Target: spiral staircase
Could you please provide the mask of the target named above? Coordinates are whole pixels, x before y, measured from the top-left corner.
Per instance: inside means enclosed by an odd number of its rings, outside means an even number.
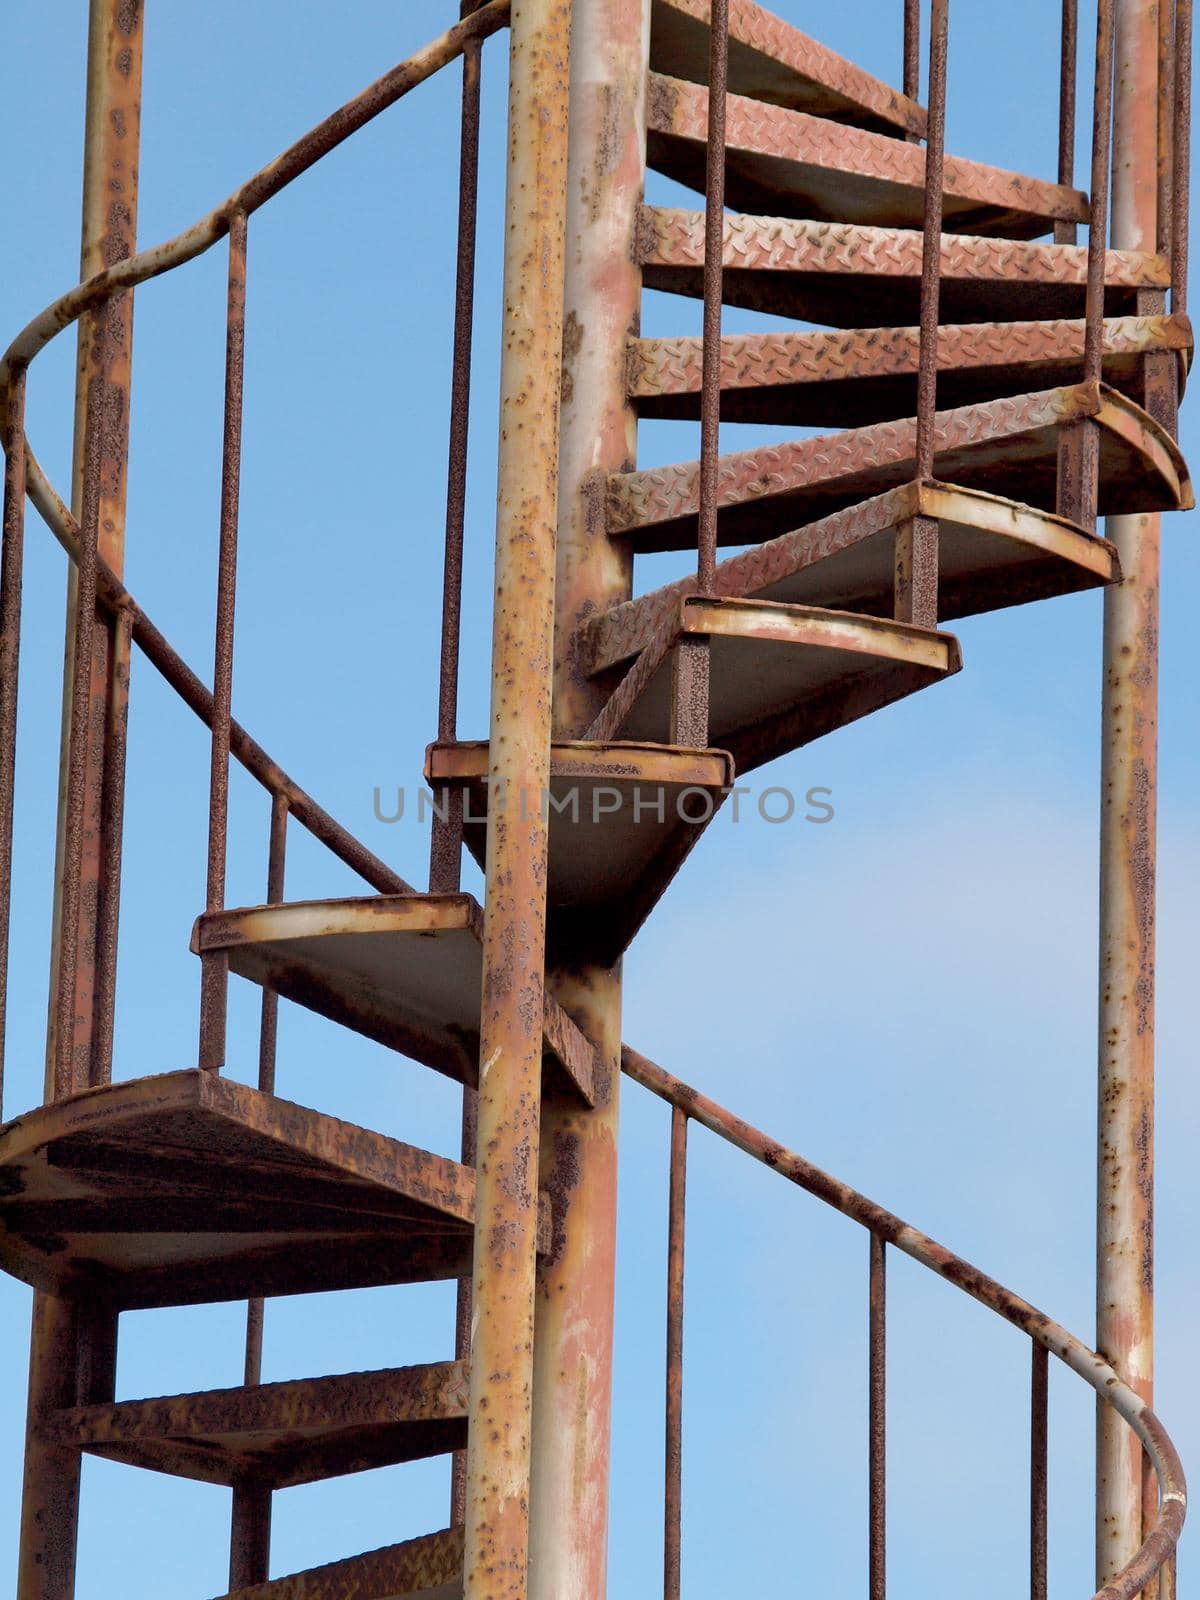
[[[443,704],[425,775],[441,803],[429,892],[412,888],[342,829],[231,718],[233,585],[247,220],[279,190],[430,73],[465,58],[457,375],[469,360],[479,62],[483,39],[509,22],[508,4],[491,0],[340,110],[175,241],[110,261],[30,323],[5,353],[4,764],[7,901],[24,506],[29,499],[73,559],[77,619],[60,905],[65,929],[95,917],[88,937],[60,937],[48,1100],[0,1130],[0,1265],[37,1290],[19,1600],[63,1600],[74,1592],[74,1520],[81,1452],[234,1490],[230,1600],[549,1595],[544,1578],[502,1565],[478,1527],[487,1490],[488,1377],[472,1376],[472,1328],[490,1314],[478,1268],[498,1215],[483,1208],[489,1146],[472,1138],[496,986],[488,903],[522,896],[494,861],[491,742],[460,739],[455,722],[463,458],[452,455]],[[632,217],[635,285],[676,296],[683,329],[703,300],[707,333],[641,338],[635,317],[609,360],[627,416],[700,421],[701,458],[663,468],[620,455],[587,478],[590,549],[608,547],[622,592],[584,600],[560,583],[557,654],[571,682],[570,710],[553,712],[545,875],[532,877],[557,965],[612,971],[740,775],[960,671],[961,652],[945,621],[1120,582],[1118,550],[1097,532],[1097,516],[1182,510],[1194,504],[1175,419],[1192,347],[1179,253],[1105,249],[1113,7],[1101,6],[1093,192],[957,158],[943,151],[946,3],[934,3],[928,104],[886,85],[748,0],[733,0],[714,38],[709,0],[654,0],[638,92],[646,165],[704,196],[695,209],[637,203]],[[213,689],[184,664],[125,588],[104,536],[102,463],[124,452],[99,402],[88,413],[93,491],[71,509],[46,478],[23,432],[24,373],[42,348],[81,318],[102,331],[140,285],[228,237],[230,245],[225,481]],[[1145,1400],[1084,1343],[941,1247],[626,1048],[621,1069],[672,1107],[665,1596],[678,1596],[683,1186],[686,1126],[696,1121],[861,1224],[871,1238],[871,1600],[884,1595],[884,1260],[897,1248],[982,1302],[1030,1340],[1033,1385],[1031,1595],[1046,1594],[1045,1374],[1048,1355],[1070,1366],[1140,1443],[1152,1482],[1140,1545],[1099,1592],[1171,1598],[1185,1490],[1175,1449]],[[111,1019],[123,764],[122,673],[135,645],[214,732],[210,899],[191,936],[204,972],[200,1056],[196,1069],[112,1081]],[[280,996],[462,1084],[467,1098],[462,1159],[438,1155],[290,1102],[275,1093],[275,1019]],[[462,1284],[454,1360],[280,1383],[259,1382],[264,1297],[441,1279]],[[290,1576],[269,1577],[269,1500],[276,1489],[441,1454],[459,1461],[450,1527]],[[246,1383],[230,1389],[117,1402],[112,1395],[116,1328],[122,1310],[248,1300]],[[569,1119],[602,1104],[612,1063],[585,1004],[545,982],[533,1002],[543,1093]],[[245,765],[273,799],[265,903],[233,909],[222,903],[229,759]],[[372,893],[339,901],[285,898],[284,849],[288,821],[306,828],[363,876]],[[224,990],[229,973],[263,990],[259,1088],[224,1077]],[[545,1162],[530,1224],[540,1274],[570,1248],[571,1215]],[[636,594],[638,555],[699,550],[697,572]],[[720,455],[718,420],[793,426],[798,437]],[[754,309],[800,327],[720,335],[721,304]],[[459,888],[461,846],[487,869],[485,905]],[[523,6],[526,48],[563,5]],[[104,751],[79,732],[99,694]],[[1174,47],[1185,49],[1191,12],[1176,7]],[[452,426],[466,427],[463,379]]]

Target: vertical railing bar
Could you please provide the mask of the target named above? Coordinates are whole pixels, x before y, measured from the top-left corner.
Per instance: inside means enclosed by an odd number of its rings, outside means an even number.
[[[869,1270],[868,1479],[868,1544],[869,1600],[885,1600],[886,1590],[886,1241],[873,1231],[870,1236]]]
[[[1174,313],[1184,313],[1187,307],[1187,283],[1189,232],[1190,139],[1192,81],[1193,11],[1192,0],[1176,0],[1174,54],[1175,63],[1171,239],[1171,308]]]
[[[1158,43],[1157,58],[1158,86],[1156,139],[1157,159],[1156,251],[1160,256],[1169,261],[1171,256],[1174,110],[1175,106],[1174,21],[1171,0],[1158,0]]]
[[[0,1116],[2,1120],[7,1006],[9,944],[11,913],[13,829],[23,562],[26,460],[24,428],[26,370],[20,367],[10,375],[3,421],[3,442],[5,454],[3,505],[3,546],[0,555]]]
[[[462,575],[468,459],[478,200],[478,176],[482,49],[477,42],[464,50],[460,124],[460,158],[455,310],[448,459],[438,723],[438,740],[451,741],[457,737],[457,706],[461,628]],[[444,790],[441,800],[444,813],[435,806],[431,830],[430,892],[456,892],[460,889],[464,797],[457,788]],[[473,1283],[471,1275],[458,1279],[456,1290],[455,1360],[470,1360]],[[460,1157],[465,1167],[475,1168],[478,1092],[465,1083],[462,1094]],[[452,1526],[461,1527],[465,1523],[467,1494],[467,1451],[454,1451],[451,1463],[450,1508]],[[473,0],[464,0],[464,13]]]
[[[286,795],[273,793],[269,838],[266,904],[277,904],[282,900],[284,888],[288,803]],[[262,1093],[275,1094],[278,1015],[278,994],[270,986],[265,986],[262,993],[258,1074],[258,1088]],[[244,1381],[247,1386],[261,1383],[264,1315],[264,1300],[256,1296],[247,1302],[247,1315]]]
[[[728,52],[729,0],[711,0],[705,206],[705,248],[703,282],[703,323],[698,584],[701,594],[711,594],[715,582],[721,378],[721,339],[723,282],[724,206]]]
[[[455,1360],[469,1361],[471,1353],[471,1329],[473,1306],[473,1285],[471,1276],[459,1278],[457,1285],[455,1329]],[[463,1165],[474,1169],[477,1157],[478,1094],[474,1088],[464,1085],[462,1107],[461,1138],[461,1158]],[[453,1453],[451,1468],[451,1521],[453,1526],[462,1526],[465,1520],[467,1485],[467,1451],[463,1449]]]
[[[448,458],[438,712],[438,740],[453,741],[457,733],[457,705],[461,632],[462,571],[466,504],[477,223],[479,138],[482,44],[472,40],[463,51],[458,230]],[[454,788],[443,795],[444,811],[435,808],[431,831],[430,892],[456,892],[461,885],[462,792]]]
[[[274,792],[272,798],[269,838],[266,904],[276,904],[283,900],[284,887],[287,827],[289,815],[289,803],[285,794]],[[258,1087],[261,1092],[274,1094],[275,1088],[278,1021],[278,993],[268,986],[263,989],[260,1024]]]
[[[84,449],[82,511],[76,576],[70,714],[64,810],[60,928],[55,994],[54,1094],[59,1099],[83,1086],[75,1081],[75,1018],[76,969],[79,958],[79,914],[82,884],[83,841],[91,676],[96,622],[96,596],[100,479],[103,451],[104,408],[101,402],[102,385],[92,384],[88,389]]]
[[[237,212],[230,222],[222,475],[216,618],[206,908],[210,912],[223,908],[226,877],[232,677],[243,394],[247,224],[245,215]],[[228,958],[221,953],[203,957],[199,1061],[202,1068],[216,1071],[224,1064],[228,970]]]
[[[1060,185],[1070,188],[1074,187],[1078,60],[1078,0],[1062,0],[1057,181]],[[1059,221],[1055,224],[1054,235],[1056,243],[1074,243],[1076,239],[1075,223]]]
[[[1100,382],[1103,363],[1105,276],[1107,243],[1114,65],[1114,0],[1099,0],[1097,19],[1096,71],[1093,113],[1093,135],[1087,276],[1084,382]]]
[[[904,0],[903,15],[903,39],[902,86],[904,95],[909,99],[915,101],[919,99],[920,85],[920,0]]]
[[[682,1445],[684,1274],[686,1211],[687,1114],[677,1106],[672,1108],[668,1218],[665,1439],[664,1560],[664,1600],[679,1600],[681,1589],[682,1545]]]
[[[933,0],[931,24],[921,289],[917,424],[917,478],[923,481],[933,477],[935,453],[934,442],[936,414],[942,230],[943,218],[944,154],[949,0]]]
[[[266,1581],[269,1572],[272,1495],[270,1485],[252,1479],[234,1484],[231,1529],[230,1584],[238,1587]],[[269,832],[266,904],[276,904],[283,900],[289,803],[285,794],[273,791]],[[266,985],[262,993],[258,1073],[259,1092],[275,1093],[278,994]],[[265,1305],[263,1297],[253,1297],[247,1303],[243,1383],[249,1388],[262,1382]]]
[[[1048,1486],[1048,1353],[1046,1346],[1031,1340],[1032,1355],[1031,1386],[1030,1524],[1030,1600],[1047,1600]]]
[[[123,836],[129,693],[132,647],[132,616],[126,608],[118,609],[112,626],[108,703],[106,713],[101,809],[102,854],[96,929],[96,964],[93,1056],[90,1068],[90,1082],[93,1087],[111,1081],[115,1017],[115,999]]]

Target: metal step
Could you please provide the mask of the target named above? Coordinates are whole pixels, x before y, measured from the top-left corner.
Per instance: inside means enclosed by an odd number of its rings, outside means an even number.
[[[558,945],[591,960],[614,963],[626,948],[733,786],[734,768],[728,753],[719,749],[694,750],[662,744],[573,741],[552,744],[549,798],[508,796],[499,802],[510,807],[543,805],[549,810],[548,921]],[[475,860],[483,864],[489,802],[487,741],[431,745],[425,775],[434,790],[459,787],[465,794],[464,839]]]
[[[818,117],[732,94],[727,101],[725,194],[727,204],[740,210],[897,228],[919,227],[923,219],[925,148],[861,129],[838,126]],[[1079,191],[948,155],[944,167],[945,227],[963,233],[1032,240],[1051,231],[1056,222],[1082,223],[1088,221],[1087,197]],[[707,132],[707,88],[653,72],[647,84],[647,164],[695,190],[704,191]]]
[[[920,329],[903,327],[815,333],[785,331],[727,336],[721,340],[721,420],[827,427],[854,427],[914,414]],[[1059,321],[942,326],[938,343],[938,401],[947,409],[1046,388],[1068,386],[1081,376],[1086,326],[1082,320]],[[684,336],[631,341],[628,360],[628,388],[642,417],[699,419],[703,340]],[[1168,350],[1183,360],[1192,347],[1192,330],[1187,316],[1109,319],[1105,324],[1104,381],[1142,405],[1146,355]]]
[[[726,559],[715,567],[715,597],[766,599],[888,617],[893,611],[896,531],[920,514],[939,523],[939,618],[947,620],[1105,585],[1121,577],[1116,550],[1110,543],[1057,516],[995,496],[943,484],[912,482]],[[692,575],[595,615],[581,629],[579,659],[584,670],[598,677],[620,673],[673,622],[685,597],[696,593],[696,576]]]
[[[924,135],[927,120],[924,108],[751,0],[730,0],[729,15],[728,85],[732,92],[893,136]],[[702,85],[708,81],[711,0],[653,0],[651,14],[650,67]]]
[[[1100,430],[1100,511],[1108,513],[1187,509],[1194,503],[1187,468],[1175,444],[1158,424],[1126,398],[1102,386],[1077,385],[937,413],[935,435],[935,477],[942,482],[985,491],[1047,512],[1056,508],[1058,444],[1064,425],[1092,419]],[[915,476],[916,423],[908,419],[726,455],[718,465],[718,540],[723,545],[758,543],[900,486]],[[610,534],[628,541],[635,552],[695,548],[700,464],[694,462],[609,476],[606,523]]]
[[[472,1168],[205,1071],[192,1070],[110,1084],[38,1108],[0,1128],[0,1267],[34,1286],[59,1295],[99,1297],[119,1310],[462,1277],[471,1267],[476,1172]],[[543,1245],[549,1241],[549,1201],[543,1196],[540,1222]]]
[[[199,954],[225,953],[233,972],[467,1084],[475,1085],[478,1071],[482,973],[482,908],[467,894],[427,895],[411,894],[306,902],[233,909],[200,916],[192,934],[192,950]],[[549,993],[545,996],[545,1060],[591,1105],[594,1048]]]
[[[466,1445],[468,1374],[466,1362],[446,1362],[72,1408],[52,1414],[39,1423],[39,1434],[50,1442],[75,1445],[90,1454],[145,1469],[227,1486],[251,1482],[262,1488],[277,1489],[454,1451]]]
[[[908,325],[919,321],[922,234],[912,229],[875,227],[733,213],[724,220],[723,295],[728,304],[842,328]],[[1028,243],[947,233],[942,237],[940,302],[942,319],[948,323],[1081,317],[1085,311],[1087,248],[1049,242]],[[699,298],[702,294],[704,213],[680,208],[644,207],[639,232],[639,250],[646,287]],[[1162,311],[1162,302],[1139,304],[1139,297],[1162,295],[1171,283],[1168,262],[1154,254],[1113,250],[1106,252],[1106,314],[1116,316]]]
[[[459,1600],[462,1594],[463,1541],[461,1529],[449,1529],[227,1593],[218,1600]]]
[[[677,643],[691,638],[709,640],[709,738],[732,754],[739,775],[959,671],[962,663],[957,641],[950,635],[889,620],[807,607],[743,599],[714,599],[682,596],[662,625]],[[668,650],[628,710],[619,732],[630,738],[661,738],[670,723],[674,650]]]

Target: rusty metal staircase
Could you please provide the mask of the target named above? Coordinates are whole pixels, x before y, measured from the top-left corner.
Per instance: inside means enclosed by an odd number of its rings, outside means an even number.
[[[615,1086],[621,1071],[672,1106],[664,1596],[680,1596],[683,1213],[687,1123],[699,1123],[862,1225],[870,1235],[870,1596],[885,1594],[885,1254],[897,1248],[976,1298],[1031,1340],[1031,1596],[1046,1596],[1046,1365],[1054,1355],[1092,1387],[1148,1478],[1135,1529],[1098,1578],[1103,1597],[1172,1596],[1185,1489],[1176,1451],[1135,1382],[1005,1288],[619,1043],[619,961],[740,775],[959,671],[962,654],[942,621],[1119,582],[1122,562],[1096,517],[1190,508],[1193,491],[1174,434],[1192,343],[1185,307],[1188,1],[1160,7],[1175,74],[1159,250],[1106,249],[1116,6],[1099,4],[1091,195],[1073,187],[1075,7],[1065,5],[1063,141],[1056,182],[1011,173],[944,154],[948,0],[932,0],[927,104],[918,103],[918,6],[905,3],[904,90],[892,89],[748,0],[574,0],[490,0],[339,110],[177,239],[136,254],[132,203],[113,249],[11,342],[0,366],[5,440],[0,829],[7,951],[23,516],[28,498],[72,558],[73,637],[47,1102],[0,1128],[0,1265],[36,1289],[19,1600],[65,1600],[73,1594],[80,1453],[233,1488],[230,1600],[598,1598],[603,1592],[615,1158]],[[247,226],[257,209],[415,85],[461,56],[465,69],[440,718],[425,772],[437,805],[428,893],[413,888],[338,825],[231,718]],[[227,238],[229,251],[225,443],[213,689],[192,672],[122,584],[121,567],[132,290]],[[198,1067],[113,1082],[112,1041],[126,701],[134,645],[213,732],[207,907],[191,934],[203,970]],[[512,21],[507,297],[491,738],[460,739],[456,716],[482,43]],[[464,1085],[463,1150],[453,1160],[291,1103],[274,1092],[280,996]],[[438,1279],[460,1281],[455,1358],[432,1365],[261,1383],[264,1297]],[[455,1457],[451,1527],[422,1538],[271,1580],[270,1495],[290,1485],[436,1455]],[[125,1309],[248,1300],[244,1385],[152,1399],[114,1400],[115,1330]],[[25,371],[56,334],[80,321],[90,342],[82,371],[82,493],[70,507],[44,475],[24,434]],[[239,909],[223,904],[231,757],[272,797],[265,903]],[[289,823],[309,830],[372,889],[357,899],[287,900],[283,875]],[[229,974],[262,987],[258,1088],[224,1078]],[[700,458],[667,468],[636,465],[637,419],[698,419]],[[703,301],[704,335],[639,337],[642,288]],[[633,597],[638,554],[695,550],[696,572]],[[827,431],[721,455],[721,419]],[[586,1400],[591,1454],[571,1478],[573,1369],[584,1354],[597,1374]],[[643,204],[645,166],[703,193],[698,211]],[[721,336],[725,303],[817,326]],[[461,890],[462,846],[486,869],[484,904]],[[97,155],[128,174],[135,131]],[[114,26],[141,59],[137,7]],[[611,119],[605,150],[596,147],[599,101]]]

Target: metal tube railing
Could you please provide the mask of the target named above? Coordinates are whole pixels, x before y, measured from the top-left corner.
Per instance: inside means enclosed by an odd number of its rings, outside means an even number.
[[[725,165],[728,80],[729,0],[710,0],[706,151],[699,496],[697,532],[697,590],[702,594],[711,594],[715,581],[718,517],[721,391]],[[694,746],[707,745],[710,659],[707,639],[685,638],[676,644],[672,683],[671,744]]]
[[[1174,10],[1170,0],[1161,0],[1158,6],[1157,63],[1158,85],[1156,139],[1157,161],[1156,252],[1169,261],[1171,254],[1174,118],[1175,106],[1175,70],[1174,53],[1175,39]]]
[[[1062,0],[1060,47],[1060,77],[1057,182],[1066,187],[1074,187],[1074,180],[1078,55],[1078,0]],[[1056,243],[1076,243],[1076,226],[1073,222],[1060,222],[1055,223],[1054,236]]]
[[[230,1582],[233,1588],[265,1582],[269,1574],[272,1491],[268,1485],[250,1481],[234,1485],[231,1525]],[[266,904],[278,904],[283,900],[284,890],[288,805],[285,796],[273,795],[269,829]],[[278,994],[267,984],[262,991],[259,1044],[258,1087],[261,1093],[275,1094],[278,1009]],[[248,1387],[262,1383],[265,1301],[256,1296],[247,1302],[243,1382]]]
[[[222,551],[214,691],[211,695],[144,614],[98,554],[98,485],[104,453],[105,409],[91,394],[85,432],[84,501],[77,521],[42,473],[23,431],[27,364],[60,332],[121,294],[200,255],[228,233],[231,237],[231,283],[250,214],[407,92],[460,54],[477,57],[482,41],[509,21],[510,0],[493,0],[472,13],[318,124],[197,223],[163,244],[129,257],[73,286],[25,326],[0,359],[0,396],[5,448],[4,544],[0,567],[0,1099],[2,1103],[5,1003],[11,899],[12,820],[25,497],[27,492],[75,564],[76,591],[62,848],[62,891],[54,983],[53,1088],[58,1095],[111,1076],[129,659],[135,641],[185,702],[214,732],[207,899],[211,907],[223,896],[228,759],[231,754],[317,838],[381,892],[410,893],[411,887],[342,828],[284,773],[231,718],[229,685],[232,657],[232,554],[236,533],[236,493],[230,495],[232,405],[240,412],[241,350],[236,385],[227,384],[226,446],[223,458]],[[94,990],[79,999],[90,1006],[94,1028],[87,1062],[77,1061],[79,1032],[74,1023],[84,862],[83,822],[90,678],[94,654],[97,603],[112,615],[110,689],[105,711],[105,759],[100,801],[103,839],[98,866]],[[209,957],[202,985],[202,1058],[211,1067],[223,1056],[224,979]]]
[[[682,1560],[682,1462],[684,1285],[686,1210],[687,1116],[680,1107],[672,1108],[669,1173],[666,1356],[664,1535],[664,1600],[680,1600]]]
[[[463,51],[456,279],[448,459],[437,735],[439,742],[452,742],[457,736],[457,707],[461,629],[462,573],[466,502],[477,222],[482,43],[473,39]],[[444,811],[435,809],[431,831],[430,892],[456,892],[461,885],[462,791],[456,788],[445,792]]]
[[[62,842],[62,880],[57,972],[55,979],[55,1018],[52,1074],[55,1098],[62,1098],[87,1083],[86,1072],[80,1075],[76,1061],[75,995],[79,956],[79,915],[82,893],[87,746],[90,731],[89,706],[96,620],[100,474],[105,416],[100,385],[89,385],[85,431],[83,495],[76,568],[75,625],[71,643],[70,700]]]
[[[886,1241],[872,1231],[869,1242],[868,1394],[868,1583],[870,1600],[885,1600],[886,1590]]]
[[[728,64],[728,24],[729,0],[711,0],[705,207],[705,249],[703,279],[703,315],[698,564],[699,591],[704,594],[711,593],[716,565],[721,377],[725,162]]]
[[[1086,304],[1086,322],[1083,377],[1085,382],[1099,382],[1102,376],[1104,336],[1104,308],[1112,132],[1115,14],[1114,0],[1099,0],[1097,16],[1096,65],[1093,111],[1093,129]]]
[[[284,769],[278,765],[235,719],[230,722],[230,753],[265,790],[287,798],[291,816],[342,862],[379,893],[400,894],[416,892],[408,883],[330,816]],[[211,729],[213,713],[213,695],[177,652],[103,561],[98,563],[98,600],[111,613],[128,612],[133,642],[190,709]],[[46,479],[34,456],[26,451],[29,497],[71,559],[79,559],[80,525]]]
[[[1159,1600],[1173,1600],[1173,1556],[1186,1514],[1186,1483],[1176,1448],[1151,1408],[1102,1358],[1042,1312],[939,1243],[807,1161],[628,1046],[622,1046],[622,1071],[681,1113],[871,1232],[871,1349],[869,1379],[871,1399],[870,1472],[872,1485],[870,1523],[873,1552],[876,1526],[882,1530],[883,1429],[876,1435],[875,1416],[882,1422],[885,1315],[883,1246],[890,1245],[941,1277],[1027,1335],[1045,1356],[1054,1355],[1093,1388],[1099,1399],[1134,1430],[1152,1465],[1159,1487],[1158,1513],[1133,1559],[1092,1600],[1134,1600],[1157,1573],[1164,1573]],[[1047,1413],[1038,1396],[1039,1380],[1035,1356],[1031,1490],[1031,1573],[1045,1554],[1038,1530],[1045,1479],[1040,1432]],[[871,1600],[882,1600],[883,1571],[871,1562]],[[881,1492],[875,1493],[876,1472]]]
[[[931,11],[919,324],[915,472],[918,483],[929,481],[934,475],[937,420],[937,384],[939,359],[941,252],[944,205],[944,162],[948,40],[949,0],[933,0]],[[926,627],[936,627],[938,603],[939,529],[936,519],[918,513],[896,531],[894,566],[894,611],[896,619]]]
[[[1175,70],[1172,151],[1171,262],[1171,308],[1174,313],[1184,313],[1187,308],[1187,287],[1189,232],[1190,143],[1192,79],[1193,13],[1192,0],[1176,0],[1174,50]]]
[[[1030,1497],[1030,1600],[1047,1600],[1048,1568],[1047,1561],[1048,1529],[1048,1352],[1042,1344],[1032,1342],[1031,1390]]]
[[[204,253],[228,233],[233,218],[239,214],[248,217],[342,143],[422,82],[458,57],[472,40],[486,38],[508,23],[511,0],[493,0],[402,62],[321,121],[193,225],[169,239],[96,274],[64,293],[27,324],[0,358],[0,389],[6,388],[16,367],[28,366],[41,350],[82,315],[119,292],[154,278]]]
[[[920,84],[920,0],[903,0],[902,90],[905,96],[914,101],[919,98]]]
[[[232,680],[243,397],[247,222],[242,214],[231,221],[229,249],[222,478],[215,641],[206,910],[211,913],[224,907],[227,849]],[[224,1064],[228,957],[224,952],[203,955],[199,1060],[204,1069],[217,1070]]]
[[[91,1087],[111,1081],[115,1017],[115,1001],[120,891],[123,850],[124,805],[132,638],[132,623],[127,612],[116,613],[110,637],[109,687],[105,726],[105,758],[103,770],[100,823],[102,847],[96,929],[96,957],[93,1054],[88,1072]]]
[[[916,457],[918,479],[931,479],[934,468],[940,304],[941,246],[944,204],[944,166],[948,41],[949,0],[933,0],[931,21],[921,285]]]
[[[0,1114],[2,1118],[7,1014],[7,990],[11,905],[16,744],[26,481],[26,460],[24,434],[26,375],[23,366],[14,374],[4,400],[3,441],[5,456],[3,500],[2,549],[0,553]]]

